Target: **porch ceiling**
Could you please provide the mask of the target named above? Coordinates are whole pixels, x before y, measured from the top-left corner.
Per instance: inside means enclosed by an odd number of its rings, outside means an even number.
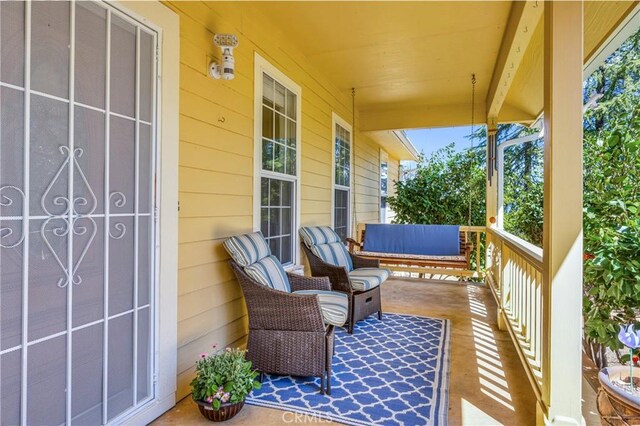
[[[532,117],[538,117],[543,111],[543,63],[544,23],[540,20],[526,52],[519,70],[512,84],[505,103]],[[638,3],[637,1],[585,1],[584,6],[584,53],[585,63],[592,58],[624,19],[632,12]],[[504,115],[501,121],[513,121]]]
[[[447,109],[447,113],[466,117],[449,119],[443,125],[469,121],[470,112],[471,74],[475,72],[478,80],[477,89],[478,108],[482,110],[488,91],[512,2],[401,2],[297,2],[254,2],[251,6],[258,9],[282,28],[307,56],[314,66],[330,78],[339,89],[346,92],[355,86],[357,107],[362,112],[370,113],[371,117],[396,115],[404,117],[406,124],[398,128],[393,124],[378,128],[362,123],[371,130],[391,130],[400,128],[423,127],[423,122],[412,124],[406,111]]]
[[[306,55],[312,64],[331,79],[340,90],[348,93],[354,86],[357,92],[356,101],[363,131],[374,131],[464,125],[470,124],[470,74],[475,73],[478,81],[476,91],[476,121],[483,121],[489,115],[496,115],[500,122],[531,122],[542,112],[543,58],[543,2],[481,1],[422,1],[418,2],[390,1],[290,1],[282,2],[256,1],[246,3],[273,21]],[[639,1],[584,1],[585,61],[592,57]]]

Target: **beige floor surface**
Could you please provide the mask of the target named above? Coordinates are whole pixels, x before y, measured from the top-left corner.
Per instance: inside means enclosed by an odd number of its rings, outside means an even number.
[[[429,282],[424,280],[395,278],[384,284],[382,294],[384,311],[451,319],[452,325],[449,405],[449,425],[531,425],[535,423],[535,397],[508,333],[499,331],[496,325],[496,306],[490,291],[485,287],[455,283]],[[283,411],[246,405],[240,413],[225,424],[232,425],[274,425],[312,423],[331,423]],[[191,398],[186,398],[155,422],[155,426],[174,425],[203,425],[211,423],[201,417]],[[584,412],[587,425],[599,424],[594,405],[595,396],[588,386],[584,386]]]

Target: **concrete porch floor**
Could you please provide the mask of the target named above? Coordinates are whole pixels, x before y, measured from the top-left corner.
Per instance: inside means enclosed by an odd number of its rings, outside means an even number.
[[[449,425],[535,425],[535,397],[508,333],[499,331],[496,326],[496,306],[489,289],[478,285],[466,285],[455,282],[435,282],[413,279],[395,278],[382,285],[383,311],[450,319],[452,324],[449,405]],[[283,411],[246,405],[241,412],[226,424],[249,425],[272,425],[296,423],[294,415]],[[188,396],[157,420],[154,425],[205,425],[211,423],[202,417],[192,399]],[[587,425],[595,425],[600,423],[595,407],[595,395],[589,386],[583,386],[583,413]],[[302,418],[298,422],[310,422],[314,419]],[[332,422],[320,421],[325,424]]]

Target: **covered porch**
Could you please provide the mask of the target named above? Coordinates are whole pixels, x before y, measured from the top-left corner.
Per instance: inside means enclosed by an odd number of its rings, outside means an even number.
[[[595,422],[592,391],[582,385],[582,148],[583,80],[638,27],[639,1],[523,1],[322,2],[220,1],[0,2],[1,171],[0,178],[0,319],[1,422],[9,424],[139,423],[180,424],[200,422],[189,396],[195,361],[215,343],[218,347],[245,347],[249,323],[245,300],[222,243],[231,237],[261,231],[271,252],[289,273],[311,274],[301,248],[300,228],[310,226],[332,227],[342,237],[356,237],[358,225],[385,222],[384,200],[394,193],[401,160],[416,160],[419,154],[403,130],[467,125],[486,126],[486,199],[471,200],[487,207],[483,223],[459,224],[475,247],[475,268],[463,274],[484,278],[484,283],[418,280],[397,275],[381,286],[383,312],[449,319],[452,326],[448,419],[451,424],[542,424],[577,425]],[[544,245],[538,248],[501,229],[500,171],[496,133],[502,123],[537,124],[544,132]],[[280,411],[250,406],[235,419],[240,424],[294,423]],[[211,67],[230,54],[212,42],[215,33],[235,36],[232,67]],[[481,257],[480,240],[486,241],[486,254]]]
[[[485,124],[487,131],[486,222],[472,235],[486,235],[486,287],[465,286],[453,287],[395,279],[384,289],[385,310],[449,317],[458,307],[465,313],[453,316],[455,325],[451,396],[452,422],[481,423],[480,417],[464,418],[472,411],[489,421],[511,423],[514,415],[524,423],[581,424],[583,417],[593,420],[593,405],[583,405],[583,399],[592,401],[593,393],[583,394],[581,357],[582,243],[582,84],[585,73],[589,73],[620,44],[638,10],[637,2],[523,2],[291,3],[260,2],[217,5],[170,5],[185,22],[197,22],[212,32],[214,27],[237,29],[241,35],[241,45],[249,44],[270,57],[281,71],[296,76],[313,97],[326,98],[327,84],[338,89],[334,96],[352,128],[355,154],[348,231],[353,236],[357,224],[381,220],[368,212],[378,207],[379,185],[367,182],[368,172],[377,169],[386,152],[393,161],[415,158],[415,153],[400,132],[405,129]],[[496,158],[496,133],[499,123],[532,124],[545,128],[544,248],[535,247],[499,228],[502,214],[498,193],[499,169]],[[494,336],[506,377],[481,378],[486,359],[470,357],[473,391],[464,387],[468,376],[460,373],[464,354],[482,344],[482,330],[487,338]],[[316,141],[316,122],[324,121],[321,102],[305,100],[302,108],[309,130],[303,129],[302,142]],[[371,163],[357,148],[369,142],[380,147],[379,161]],[[303,207],[302,224],[326,224],[326,218]],[[315,205],[316,190],[311,178],[303,180],[315,189],[303,189],[303,198]],[[275,420],[280,414],[253,408],[252,414]],[[473,74],[478,79],[473,106],[470,81]],[[303,158],[302,169],[315,167],[315,161]],[[299,57],[281,53],[291,48],[301,53]],[[414,288],[422,304],[406,292]],[[489,388],[497,382],[499,387],[483,393],[483,383]],[[195,16],[200,12],[212,17],[211,21]],[[512,399],[499,389],[501,382]],[[175,411],[162,421],[171,422]],[[336,225],[333,211],[330,224]],[[257,28],[246,24],[260,22]]]

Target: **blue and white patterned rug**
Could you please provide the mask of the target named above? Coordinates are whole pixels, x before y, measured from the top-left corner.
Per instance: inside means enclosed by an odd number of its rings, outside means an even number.
[[[253,392],[246,400],[248,404],[276,408],[304,415],[306,419],[326,419],[350,425],[447,425],[450,347],[450,324],[449,320],[385,313],[381,322],[375,315],[357,323],[353,336],[341,328],[336,329],[336,336],[331,395],[319,395],[319,378],[305,378],[285,376],[266,376],[261,389]]]

